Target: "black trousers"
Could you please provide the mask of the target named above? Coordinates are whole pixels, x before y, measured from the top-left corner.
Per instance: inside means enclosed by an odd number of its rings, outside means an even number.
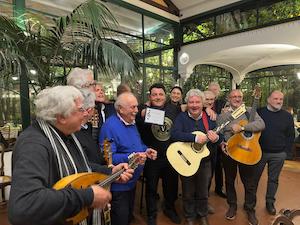
[[[239,173],[245,190],[245,194],[244,209],[247,211],[255,211],[256,199],[257,183],[255,178],[257,174],[257,165],[248,165],[242,164],[223,154],[223,163],[225,174],[225,179],[227,199],[227,203],[232,207],[237,208],[237,199],[235,185],[235,181],[237,173],[237,169],[239,169]]]
[[[129,225],[129,224],[133,218],[134,201],[135,197],[135,187],[134,189],[127,191],[123,191],[117,192],[113,191],[112,193],[111,210],[111,224],[114,225]]]
[[[167,158],[159,158],[155,160],[147,160],[144,169],[144,175],[146,179],[146,195],[145,193],[146,201],[147,213],[148,217],[156,217],[157,213],[157,206],[156,197],[159,179],[160,177],[162,180],[162,185],[164,198],[165,208],[168,209],[174,209],[174,204],[177,198],[178,192],[178,175],[177,173],[168,162]]]
[[[222,156],[223,154],[221,149],[218,145],[217,148],[216,155],[215,172],[215,191],[222,191],[223,187],[223,167]]]
[[[211,165],[210,158],[202,161],[198,170],[193,176],[187,177],[181,176],[183,197],[183,203],[184,215],[187,220],[193,220],[199,215],[200,217],[204,217],[208,215],[208,187],[211,176]]]

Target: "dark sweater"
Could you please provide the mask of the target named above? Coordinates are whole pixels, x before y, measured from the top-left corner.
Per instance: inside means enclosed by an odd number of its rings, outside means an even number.
[[[93,192],[91,188],[83,189],[76,189],[69,187],[58,190],[52,188],[55,183],[60,180],[58,163],[54,152],[49,141],[43,133],[36,123],[35,123],[20,134],[17,140],[13,154],[13,166],[12,183],[8,208],[8,216],[11,224],[16,225],[57,225],[62,224],[65,219],[75,215],[84,207],[90,206],[93,201]],[[61,137],[69,149],[77,167],[79,172],[86,172],[86,168],[83,165],[83,160],[74,143],[68,136],[61,135]]]
[[[188,112],[183,112],[178,115],[176,119],[171,133],[172,137],[172,140],[176,141],[185,142],[195,142],[195,139],[196,135],[191,133],[194,131],[200,131],[204,133],[207,133],[203,123],[202,118],[201,119],[197,121],[192,118],[188,115]],[[215,143],[208,142],[207,147],[208,147],[210,151],[214,151],[214,145],[218,144],[222,142],[223,138],[224,137],[220,136],[219,140]],[[208,120],[209,130],[213,130],[216,126],[216,122],[209,119],[207,115]]]
[[[137,115],[136,119],[137,125],[143,141],[147,146],[157,150],[157,155],[158,159],[162,158],[166,158],[166,151],[171,142],[170,134],[171,130],[170,128],[171,128],[177,115],[180,113],[180,109],[175,105],[168,103],[166,103],[163,108],[152,107],[151,105],[151,108],[159,109],[165,111],[165,124],[167,120],[171,123],[167,126],[168,125],[162,126],[154,125],[149,123],[145,123],[144,121],[145,117],[141,117],[141,111],[147,107],[148,106],[142,105],[139,106],[139,112]],[[156,129],[162,131],[163,135],[167,137],[167,140],[158,140],[152,132]]]
[[[260,139],[260,144],[263,152],[273,153],[286,152],[290,152],[294,141],[295,135],[293,118],[291,114],[284,110],[280,110],[276,112],[271,111],[267,109],[267,106],[262,108],[258,109],[258,113],[265,122],[265,130],[263,130]]]

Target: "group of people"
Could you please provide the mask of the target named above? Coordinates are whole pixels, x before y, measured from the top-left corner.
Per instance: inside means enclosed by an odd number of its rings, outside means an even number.
[[[186,93],[184,105],[182,101],[182,89],[176,86],[171,89],[169,101],[164,85],[155,82],[149,89],[149,100],[145,103],[140,105],[128,86],[123,83],[118,89],[118,95],[114,103],[107,102],[102,85],[94,81],[92,70],[75,68],[68,75],[66,86],[58,86],[42,90],[35,99],[35,119],[30,127],[23,131],[18,138],[13,155],[13,177],[9,203],[9,220],[14,225],[43,225],[63,224],[68,219],[77,215],[85,208],[93,209],[92,213],[79,224],[101,224],[101,209],[110,208],[111,225],[129,225],[134,218],[133,212],[136,184],[142,172],[146,183],[145,193],[148,225],[158,225],[157,215],[158,211],[157,203],[159,178],[161,178],[163,195],[163,213],[175,224],[181,224],[181,218],[174,205],[178,197],[178,178],[180,177],[182,188],[183,214],[187,225],[197,224],[208,225],[208,214],[214,211],[208,202],[210,185],[214,172],[215,176],[215,191],[219,196],[227,198],[228,210],[225,215],[226,219],[234,220],[237,210],[237,199],[234,185],[238,168],[245,190],[245,207],[250,225],[257,225],[258,221],[255,214],[256,193],[259,180],[266,164],[268,164],[268,182],[266,198],[266,208],[272,216],[277,212],[274,205],[279,175],[284,161],[293,141],[294,130],[292,117],[282,109],[283,101],[283,93],[279,91],[272,92],[269,97],[267,106],[254,113],[254,119],[242,127],[238,122],[243,119],[248,120],[252,108],[247,106],[247,112],[227,125],[220,133],[214,129],[228,120],[232,112],[243,104],[243,93],[237,89],[230,91],[227,101],[219,99],[220,88],[217,83],[211,83],[207,91],[192,89]],[[170,144],[179,141],[207,145],[211,155],[203,159],[196,173],[190,177],[180,176],[167,160],[166,151]],[[242,132],[262,132],[260,142],[263,152],[262,159],[255,165],[245,165],[236,161],[229,156],[227,150],[227,142],[232,136]],[[121,172],[116,181],[112,183],[109,190],[96,184],[80,189],[67,185],[58,190],[52,187],[59,181],[71,175],[86,172],[96,172],[105,174],[109,177]],[[163,124],[147,121],[148,108],[164,111]],[[109,139],[112,156],[112,166],[107,166],[103,156],[103,143]],[[223,187],[223,168],[225,173],[226,194]],[[194,134],[193,131],[202,131],[205,135]],[[134,167],[131,158],[135,160]]]

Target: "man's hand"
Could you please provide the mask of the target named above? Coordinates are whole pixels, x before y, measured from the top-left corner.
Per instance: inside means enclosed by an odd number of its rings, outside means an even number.
[[[157,151],[151,148],[148,148],[145,153],[146,153],[146,155],[149,159],[156,160],[157,156]]]
[[[227,157],[229,155],[227,149],[227,144],[228,146],[227,142],[225,142],[223,141],[220,145],[221,149],[225,155],[226,153]]]
[[[121,174],[119,179],[116,181],[119,183],[125,183],[127,182],[132,178],[134,171],[133,169],[129,169],[128,164],[126,163],[121,163],[115,166],[113,166],[112,171],[112,173],[114,173],[123,169],[125,169],[125,171]]]
[[[104,209],[106,205],[110,202],[112,197],[111,193],[107,190],[97,185],[92,185],[91,187],[93,191],[94,195],[93,203],[91,204],[92,208],[97,208]]]
[[[208,139],[206,135],[196,135],[196,143],[202,144],[206,143]]]
[[[217,114],[214,112],[215,111],[210,108],[206,108],[205,110],[207,114],[213,122],[214,121],[215,121],[217,117]]]
[[[210,129],[207,133],[207,136],[209,140],[213,143],[217,142],[219,138],[219,135],[215,132],[211,130]]]
[[[243,131],[243,130],[242,126],[236,123],[234,124],[232,124],[231,129],[234,134],[238,133],[242,131]]]

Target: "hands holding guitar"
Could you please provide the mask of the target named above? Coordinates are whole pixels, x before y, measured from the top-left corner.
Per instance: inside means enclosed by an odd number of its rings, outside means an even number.
[[[238,133],[242,131],[244,131],[244,126],[243,128],[240,124],[236,123],[234,124],[232,124],[231,129],[234,134]]]
[[[215,131],[209,130],[206,135],[196,135],[196,142],[200,144],[204,144],[208,142],[209,141],[211,141],[213,143],[217,142],[219,138],[219,136]]]

